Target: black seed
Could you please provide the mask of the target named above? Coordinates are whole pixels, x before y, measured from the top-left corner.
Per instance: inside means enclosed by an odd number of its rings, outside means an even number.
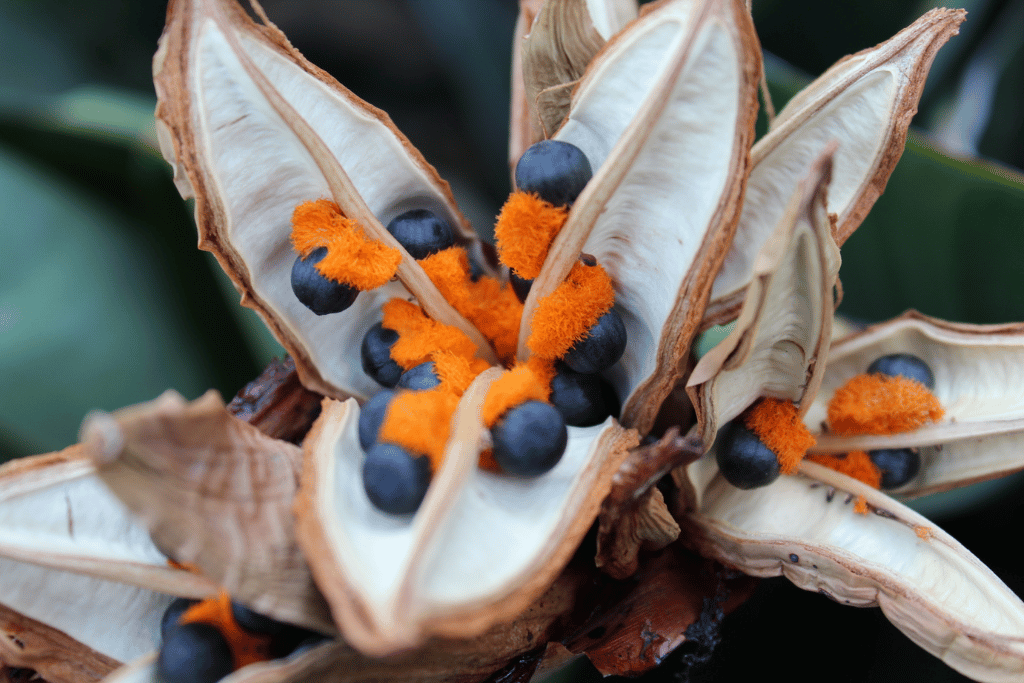
[[[284,635],[297,628],[278,621],[262,614],[258,613],[239,603],[232,601],[231,605],[232,615],[238,626],[250,633],[275,637]]]
[[[169,631],[178,626],[178,620],[185,611],[192,606],[198,603],[199,601],[182,598],[175,598],[169,605],[162,616],[160,625],[161,639],[167,639]]]
[[[572,369],[580,373],[591,374],[603,371],[619,360],[626,349],[627,335],[624,324],[618,313],[611,309],[599,318],[596,324],[589,330],[588,335],[569,350],[561,360]]]
[[[363,484],[368,497],[377,508],[384,512],[397,515],[413,513],[417,510],[424,497],[430,481],[430,467],[427,457],[415,457],[397,445],[377,443],[370,448],[363,464]]]
[[[450,224],[427,209],[413,209],[397,216],[387,225],[387,229],[414,259],[421,259],[452,246],[455,240],[455,234]]]
[[[919,471],[921,462],[919,454],[911,449],[881,449],[868,452],[872,462],[881,472],[881,489],[893,489],[902,486],[910,481]]]
[[[158,675],[163,683],[214,683],[232,672],[233,668],[232,654],[227,642],[219,631],[212,625],[201,623],[192,623],[179,626],[171,631],[161,647],[157,663]]]
[[[291,273],[291,286],[296,297],[311,311],[320,316],[344,311],[353,304],[360,290],[344,284],[338,283],[324,277],[315,267],[327,255],[327,247],[320,247],[303,259],[301,255],[296,258]]]
[[[799,556],[796,554],[791,553],[789,556],[790,561],[794,563],[800,562],[799,561]]]
[[[598,374],[582,374],[574,371],[560,362],[557,366],[558,372],[552,380],[549,400],[561,413],[567,425],[583,427],[600,424],[610,415],[617,415],[619,410],[618,399],[610,383]]]
[[[750,489],[765,486],[776,480],[780,473],[779,463],[775,453],[766,447],[758,437],[744,426],[741,420],[735,420],[724,427],[719,433],[716,440],[716,460],[720,470],[728,482],[740,489]]]
[[[524,303],[531,288],[533,283],[533,279],[525,279],[518,276],[514,271],[510,270],[509,275],[510,283],[514,292],[521,303]]]
[[[296,643],[289,653],[292,654],[309,650],[331,639],[330,638],[321,634],[313,632],[304,632],[307,634],[303,638]]]
[[[934,388],[934,376],[927,364],[920,358],[911,354],[900,353],[883,356],[875,360],[867,369],[868,374],[881,374],[889,376],[902,376],[919,382],[930,390]]]
[[[397,395],[396,391],[385,389],[378,393],[365,404],[361,408],[358,425],[359,440],[363,450],[367,451],[377,440],[380,429],[386,416],[387,407],[393,397]]]
[[[537,193],[541,198],[556,206],[572,205],[592,176],[591,166],[585,155],[578,147],[566,142],[551,140],[545,140],[534,144],[526,150],[517,163],[515,173],[515,184],[520,191]]]
[[[394,387],[401,377],[402,369],[390,356],[390,350],[399,337],[397,332],[383,327],[381,323],[376,323],[367,332],[362,342],[361,349],[362,368],[366,374],[383,386],[388,387]]]
[[[431,360],[414,367],[403,373],[396,387],[417,391],[420,391],[432,389],[440,384],[440,380],[437,375],[435,369],[435,365]]]
[[[507,411],[503,418],[491,429],[494,458],[506,473],[524,476],[536,476],[551,470],[560,460],[566,447],[568,435],[564,419],[554,406],[537,401],[527,401]]]

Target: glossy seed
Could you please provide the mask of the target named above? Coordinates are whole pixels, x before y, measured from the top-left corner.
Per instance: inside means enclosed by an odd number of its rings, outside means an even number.
[[[369,499],[381,511],[394,515],[411,514],[417,510],[424,497],[430,482],[430,467],[427,457],[415,457],[400,447],[392,444],[377,443],[370,448],[364,461],[362,471],[364,488]]]
[[[551,470],[560,460],[566,448],[568,436],[566,424],[560,412],[552,405],[537,401],[527,401],[507,411],[504,416],[491,430],[494,458],[506,473],[523,476],[536,476]]]
[[[776,480],[780,474],[780,468],[777,456],[752,432],[739,419],[728,424],[720,431],[716,440],[716,462],[723,475],[729,483],[741,489],[750,489],[765,486]]]
[[[567,206],[574,202],[592,176],[592,170],[589,162],[582,150],[570,143],[552,140],[545,140],[534,144],[526,150],[517,163],[515,173],[515,183],[518,190],[537,194],[544,200],[556,206]]]
[[[396,391],[385,389],[378,393],[361,407],[358,424],[359,439],[362,448],[365,452],[376,442],[382,425],[386,416],[387,407],[391,400],[397,395]]]
[[[179,625],[178,621],[183,613],[193,605],[197,604],[197,600],[188,599],[179,597],[175,599],[169,604],[162,617],[160,625],[161,639],[164,640],[168,637],[168,633]]]
[[[402,374],[402,368],[391,357],[390,352],[392,347],[399,337],[397,332],[383,327],[381,323],[376,323],[367,332],[363,339],[361,346],[361,354],[362,368],[367,375],[383,386],[388,387],[394,387],[398,382]]]
[[[387,225],[387,229],[414,259],[420,259],[453,246],[455,239],[455,233],[450,224],[427,209],[414,209],[399,215]]]
[[[619,410],[618,399],[610,383],[598,374],[579,374],[560,362],[557,366],[557,373],[551,382],[549,400],[562,415],[567,425],[582,427],[598,425],[611,415],[617,415]]]
[[[414,367],[403,373],[396,387],[416,391],[422,391],[432,389],[440,384],[440,380],[437,376],[434,363],[431,360]]]
[[[291,287],[299,301],[315,314],[321,316],[341,312],[350,307],[357,297],[359,290],[344,284],[335,282],[325,277],[315,267],[327,254],[327,247],[322,247],[313,251],[305,259],[300,255],[295,260],[291,273]]]
[[[528,295],[533,283],[533,279],[524,279],[517,275],[514,271],[510,270],[509,275],[510,284],[520,303],[524,303]]]
[[[170,631],[160,650],[157,663],[157,672],[162,683],[214,683],[232,672],[233,668],[233,657],[227,642],[223,636],[214,626],[203,623],[191,623],[178,626]]]
[[[881,471],[881,489],[892,489],[900,487],[907,483],[918,473],[921,463],[920,455],[912,449],[881,449],[868,452],[872,463]]]
[[[588,335],[581,340],[564,355],[561,360],[574,371],[585,374],[598,373],[610,367],[622,357],[626,347],[627,335],[624,323],[618,313],[611,309],[599,318],[596,324],[589,330]]]
[[[875,360],[867,369],[868,374],[882,374],[888,376],[902,376],[919,382],[930,390],[934,388],[934,376],[928,365],[920,358],[911,354],[900,353],[886,355]]]

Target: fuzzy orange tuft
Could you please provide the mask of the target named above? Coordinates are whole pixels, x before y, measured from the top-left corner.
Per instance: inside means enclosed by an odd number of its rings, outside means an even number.
[[[436,472],[443,460],[445,448],[450,434],[452,417],[458,405],[459,397],[443,385],[430,390],[401,392],[390,403],[380,431],[379,442],[397,444],[413,454],[427,456],[430,460],[432,471]]]
[[[539,275],[551,243],[566,221],[569,210],[565,207],[557,207],[543,200],[536,194],[517,191],[512,193],[502,208],[495,226],[496,245],[500,261],[525,279],[534,279]]]
[[[505,373],[491,384],[483,405],[483,421],[489,429],[511,408],[531,400],[547,402],[550,394],[550,383],[555,375],[554,363],[534,356],[524,364],[520,364]]]
[[[611,309],[615,299],[613,284],[610,277],[600,265],[588,266],[578,261],[573,267],[565,281],[550,294],[539,301],[531,323],[532,327],[527,346],[534,355],[553,360],[561,357],[578,342],[586,337],[601,316]]]
[[[453,247],[420,260],[420,264],[443,296],[457,311],[471,322],[493,345],[498,356],[504,362],[511,362],[515,357],[522,306],[509,286],[504,287],[494,278],[483,276],[473,282],[468,257],[461,247]]]
[[[817,454],[809,456],[810,460],[858,480],[876,489],[881,486],[881,472],[870,459],[869,455],[863,451],[855,451],[839,456],[833,455]]]
[[[867,500],[863,495],[857,497],[854,505],[854,509],[855,513],[862,515],[866,515],[869,511]]]
[[[916,534],[920,539],[925,540],[929,540],[933,536],[933,532],[931,527],[920,525],[915,525],[914,530]]]
[[[202,623],[214,626],[225,638],[231,651],[235,670],[252,663],[271,660],[271,636],[255,635],[244,630],[235,622],[231,609],[231,600],[227,591],[221,590],[217,597],[203,600],[187,609],[179,619],[179,624]]]
[[[439,351],[431,354],[431,359],[435,364],[435,371],[442,385],[460,397],[477,376],[490,367],[489,363],[479,358],[468,359],[464,356],[460,356],[448,351]]]
[[[474,358],[476,351],[476,346],[468,336],[457,328],[439,323],[428,317],[418,305],[394,297],[383,305],[383,327],[398,332],[399,338],[391,348],[390,355],[403,369],[407,370],[431,359],[431,354],[435,352],[448,352],[468,358]]]
[[[815,444],[816,440],[802,422],[793,402],[770,398],[765,398],[758,402],[745,418],[745,426],[756,434],[765,445],[776,454],[783,474],[794,474],[807,451]]]
[[[333,281],[349,285],[363,291],[374,289],[385,284],[394,277],[401,261],[401,255],[398,250],[367,237],[357,222],[342,215],[337,205],[329,200],[321,199],[300,204],[293,213],[291,238],[294,248],[305,258],[317,248],[327,247],[327,254],[317,265],[317,270],[325,277]]]
[[[844,386],[837,390],[828,404],[828,421],[831,431],[840,435],[874,434],[879,435],[907,432],[941,419],[944,413],[943,409],[937,398],[921,383],[901,376],[892,377],[878,374],[861,374],[850,379]]]

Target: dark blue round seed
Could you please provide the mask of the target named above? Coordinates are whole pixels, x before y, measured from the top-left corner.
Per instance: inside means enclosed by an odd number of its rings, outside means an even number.
[[[934,388],[934,376],[928,365],[920,358],[911,354],[900,353],[883,356],[875,360],[867,369],[868,374],[881,374],[889,376],[902,376],[919,382],[930,390]]]
[[[912,449],[881,449],[868,452],[872,462],[881,472],[881,489],[892,489],[900,487],[907,483],[918,473],[921,463],[920,455]]]
[[[377,441],[380,430],[385,418],[388,405],[398,392],[389,389],[385,389],[378,393],[365,404],[361,408],[358,424],[359,439],[362,448],[365,452]]]
[[[223,636],[214,626],[203,623],[191,623],[178,626],[170,631],[160,650],[157,663],[157,671],[162,683],[214,683],[232,672],[233,668],[233,657],[227,642]]]
[[[415,457],[400,447],[392,444],[377,443],[368,450],[362,469],[364,489],[372,503],[383,512],[397,515],[413,513],[417,510],[424,497],[430,482],[430,467],[427,457]]]
[[[187,609],[196,604],[199,601],[183,598],[175,598],[169,605],[162,616],[160,625],[161,639],[166,639],[170,631],[178,626],[178,621],[181,616]]]
[[[559,462],[566,448],[568,436],[565,420],[553,405],[537,401],[527,401],[507,411],[491,430],[493,442],[493,456],[504,472],[522,476],[537,476],[550,470]]]
[[[517,189],[538,194],[544,200],[556,206],[572,205],[592,176],[590,163],[582,151],[578,147],[566,142],[551,140],[545,140],[534,144],[526,150],[517,163],[515,171],[515,182]]]
[[[403,373],[397,385],[398,388],[420,391],[432,389],[440,384],[440,380],[437,376],[434,363],[430,361],[416,366]]]
[[[327,255],[327,247],[320,247],[303,259],[301,255],[296,258],[291,271],[291,285],[294,293],[300,302],[317,315],[326,315],[343,311],[353,304],[360,290],[344,284],[335,282],[325,277],[315,267]]]
[[[455,232],[449,223],[427,209],[413,209],[397,216],[387,225],[387,229],[414,259],[421,259],[452,246],[455,241]]]
[[[560,363],[557,367],[558,371],[551,383],[550,402],[562,415],[567,425],[583,427],[601,424],[609,415],[618,415],[619,405],[617,397],[609,382],[597,374],[580,374]]]
[[[587,336],[570,349],[560,360],[578,373],[589,374],[600,372],[610,367],[622,357],[626,347],[627,335],[624,323],[618,313],[611,309],[601,317],[589,331]]]
[[[533,283],[533,279],[525,279],[520,277],[513,270],[509,270],[509,278],[511,286],[518,299],[521,303],[524,303],[528,295]]]
[[[735,420],[724,427],[719,433],[715,443],[716,461],[721,472],[728,482],[740,489],[750,489],[765,486],[776,480],[781,473],[777,456],[757,436],[743,425],[741,420]]]
[[[361,346],[361,355],[362,367],[365,373],[381,385],[387,387],[394,387],[398,382],[402,373],[402,368],[391,358],[390,351],[395,342],[399,339],[399,335],[396,331],[384,328],[381,323],[376,323],[367,332],[363,339]]]

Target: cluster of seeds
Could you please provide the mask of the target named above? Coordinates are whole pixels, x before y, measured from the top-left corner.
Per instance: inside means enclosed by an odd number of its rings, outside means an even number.
[[[320,634],[277,621],[257,613],[230,599],[225,591],[217,597],[202,601],[178,598],[171,603],[163,615],[160,626],[162,643],[157,663],[160,680],[164,683],[212,683],[248,664],[287,656],[298,650],[314,646],[327,638]]]
[[[386,228],[416,261],[445,299],[483,334],[506,370],[491,384],[481,410],[493,446],[481,455],[480,467],[510,475],[533,477],[551,470],[560,460],[568,443],[568,426],[594,426],[619,411],[619,400],[610,384],[600,375],[620,359],[626,347],[626,326],[613,308],[615,297],[611,279],[592,256],[582,254],[562,285],[538,302],[527,344],[530,360],[518,360],[518,340],[523,304],[572,205],[593,174],[583,151],[565,142],[543,141],[526,150],[515,171],[516,189],[503,208],[495,229],[499,259],[509,270],[509,284],[474,270],[451,225],[426,209],[407,211],[390,222]],[[384,388],[361,408],[358,427],[360,443],[366,455],[361,472],[368,500],[385,513],[400,515],[416,512],[442,460],[454,411],[471,381],[491,365],[477,356],[476,346],[462,331],[430,318],[419,305],[396,297],[382,306],[383,318],[366,332],[361,345],[362,370]],[[292,287],[297,299],[318,316],[340,312],[352,304],[359,291],[381,286],[395,276],[401,257],[397,251],[370,239],[328,199],[301,204],[293,214],[292,242],[298,254],[292,272]]]
[[[910,354],[890,354],[879,358],[869,365],[865,374],[855,376],[835,392],[828,405],[828,427],[832,432],[846,436],[869,434],[881,435],[908,432],[942,418],[943,409],[931,391],[934,387],[934,376],[924,360]],[[792,402],[764,398],[742,417],[727,424],[718,435],[717,463],[727,481],[739,488],[748,489],[770,484],[782,473],[795,473],[801,459],[816,442],[803,425]],[[918,472],[921,462],[917,449],[905,448],[846,453],[840,456],[810,455],[812,460],[865,482],[876,488],[893,489],[906,485]]]

